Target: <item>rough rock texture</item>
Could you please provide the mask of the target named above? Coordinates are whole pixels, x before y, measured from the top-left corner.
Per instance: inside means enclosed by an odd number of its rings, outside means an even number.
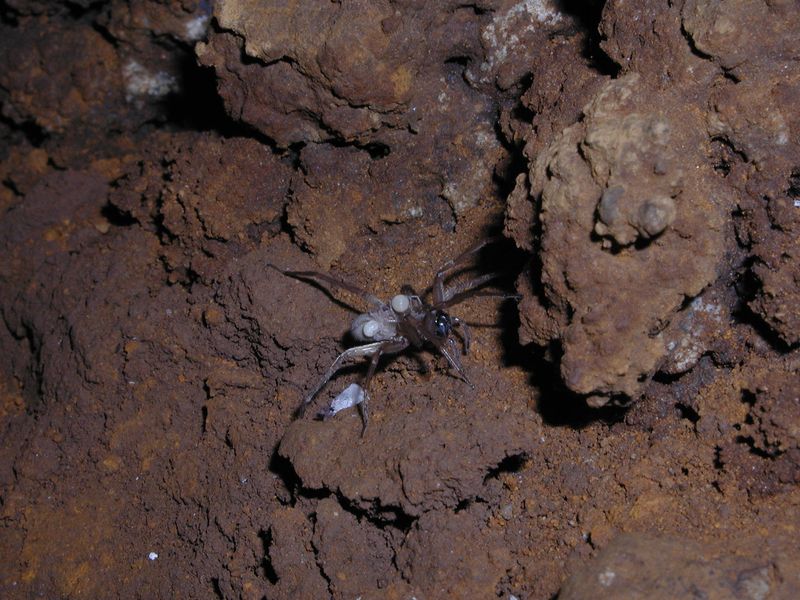
[[[799,213],[793,203],[795,170],[800,158],[797,129],[789,103],[798,97],[796,69],[789,68],[794,50],[789,42],[800,31],[792,19],[784,18],[792,3],[741,2],[723,15],[713,3],[690,3],[664,8],[654,1],[619,13],[614,2],[606,4],[599,30],[607,37],[601,46],[619,66],[619,74],[596,89],[583,107],[578,122],[562,130],[543,148],[536,128],[528,130],[526,153],[532,158],[528,177],[519,176],[509,202],[506,229],[522,248],[534,249],[534,230],[542,278],[523,293],[521,339],[545,346],[555,344],[564,385],[599,406],[611,399],[637,400],[654,374],[684,372],[702,353],[686,309],[710,304],[701,297],[719,295],[733,254],[740,251],[731,237],[731,214],[739,214],[747,220],[735,224],[747,234],[756,264],[752,272],[762,283],[749,304],[786,344],[795,344],[797,311],[791,307],[796,287],[796,236],[791,235]],[[726,328],[728,319],[718,319],[713,327],[706,317],[705,332]],[[763,45],[752,24],[755,18],[769,38]],[[522,101],[538,113],[543,108],[524,96]],[[565,109],[557,104],[551,111],[559,118]],[[746,29],[749,50],[739,34]],[[724,310],[714,305],[709,314]]]
[[[553,2],[548,0],[279,2],[154,0],[52,3],[12,0],[0,12],[0,207],[0,585],[2,598],[495,598],[657,597],[677,593],[736,598],[797,598],[800,455],[797,240],[800,191],[796,6],[791,2]],[[387,300],[406,284],[422,292],[445,261],[504,227],[509,240],[486,247],[457,279],[497,271],[492,290],[510,293],[516,277],[520,303],[479,296],[450,309],[471,326],[473,344],[462,360],[474,389],[452,374],[443,358],[426,351],[385,358],[372,379],[369,427],[350,409],[323,423],[312,415],[366,371],[359,362],[331,379],[301,418],[294,411],[350,339],[347,332],[360,298],[286,276],[279,269],[327,271]]]
[[[584,121],[564,130],[546,151],[539,154],[531,172],[531,193],[539,197],[540,207],[543,304],[523,304],[524,342],[531,341],[545,345],[556,339],[562,342],[561,372],[567,386],[578,394],[636,397],[667,351],[664,328],[687,297],[695,297],[716,278],[716,268],[723,254],[723,200],[711,184],[713,171],[685,173],[687,154],[696,148],[694,164],[699,163],[699,122],[683,111],[652,110],[657,94],[648,95],[639,75],[628,74],[606,84],[584,110]],[[620,292],[626,298],[637,298],[636,307],[618,300]]]
[[[380,164],[372,167],[376,181],[394,181],[392,188],[384,186],[370,194],[388,206],[381,218],[399,222],[415,218],[448,223],[439,204],[444,200],[456,218],[495,193],[492,174],[503,169],[507,156],[494,130],[497,93],[483,94],[466,84],[477,77],[483,84],[501,79],[504,87],[512,87],[523,75],[528,45],[544,39],[554,28],[574,21],[552,9],[549,2],[518,3],[495,0],[468,6],[456,1],[435,3],[351,1],[339,3],[298,2],[286,6],[257,2],[226,1],[218,3],[215,14],[220,28],[196,49],[202,64],[213,67],[228,112],[284,147],[339,140],[384,157]],[[308,150],[302,158],[311,161],[334,152],[328,147],[319,153]],[[330,256],[331,248],[320,249],[323,266],[339,255]],[[479,65],[479,75],[464,74],[464,65]],[[363,188],[366,180],[354,173],[354,186]],[[526,31],[522,39],[511,31]],[[335,233],[346,238],[352,231]]]
[[[572,600],[602,597],[627,598],[642,598],[646,592],[647,597],[661,599],[688,597],[754,599],[778,596],[783,577],[783,561],[769,562],[752,557],[742,558],[729,556],[718,549],[706,549],[685,540],[651,538],[647,536],[626,534],[618,537],[593,560],[589,568],[571,577],[565,584],[559,596],[560,600]]]
[[[727,188],[736,195],[743,219],[742,225],[756,263],[753,270],[761,285],[750,305],[784,343],[794,345],[800,341],[800,313],[798,309],[798,225],[800,218],[797,203],[800,172],[800,117],[794,107],[800,91],[800,72],[794,67],[797,56],[796,42],[800,27],[791,17],[797,6],[789,1],[769,3],[743,1],[734,3],[730,12],[721,13],[718,6],[693,2],[688,4],[682,15],[685,29],[698,50],[719,66],[726,78],[714,86],[709,95],[708,133],[716,143],[724,145],[730,156],[725,167]]]
[[[0,75],[4,118],[20,125],[28,123],[49,133],[62,133],[69,128],[107,126],[114,121],[113,109],[119,106],[121,98],[121,73],[118,57],[112,45],[105,40],[101,34],[89,28],[69,24],[55,27],[43,21],[32,23],[24,28],[5,27],[0,44],[5,66]]]

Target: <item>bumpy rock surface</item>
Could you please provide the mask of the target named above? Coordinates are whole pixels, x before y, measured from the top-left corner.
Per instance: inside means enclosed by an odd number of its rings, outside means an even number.
[[[800,190],[796,5],[788,1],[572,3],[547,0],[282,2],[174,0],[40,2],[12,0],[0,14],[0,266],[0,597],[363,598],[526,598],[655,597],[664,592],[748,598],[799,596],[800,455],[797,240]],[[385,358],[372,380],[369,427],[353,409],[321,422],[313,415],[366,371],[358,362],[331,379],[301,417],[295,410],[349,340],[358,297],[286,276],[282,270],[328,272],[387,300],[408,284],[422,293],[445,261],[502,228],[510,239],[486,247],[456,280],[495,271],[494,291],[522,294],[520,303],[479,296],[450,309],[472,327],[472,347],[462,361],[474,388],[453,375],[443,358],[426,351]]]
[[[714,280],[723,251],[723,198],[716,192],[712,169],[693,171],[691,179],[685,171],[688,149],[697,149],[692,164],[700,162],[700,122],[681,110],[653,109],[656,99],[666,94],[648,91],[638,75],[628,74],[606,84],[584,110],[584,121],[564,130],[537,158],[531,173],[530,194],[539,197],[540,206],[542,273],[542,303],[523,304],[524,340],[546,345],[555,340],[562,342],[561,372],[567,386],[578,394],[635,398],[667,352],[665,327],[687,297],[695,297]],[[620,295],[629,301],[619,302]]]
[[[648,536],[627,534],[615,539],[591,564],[589,568],[573,576],[565,584],[558,598],[564,600],[572,600],[601,597],[630,598],[640,597],[640,590],[647,590],[648,597],[660,599],[695,596],[713,598],[738,598],[747,599],[768,598],[776,593],[783,561],[772,562],[750,558],[741,559],[726,555],[717,548],[704,548],[680,539],[654,539]]]
[[[718,294],[732,254],[739,251],[730,234],[734,224],[746,231],[757,263],[752,271],[762,285],[749,304],[786,344],[797,343],[795,323],[799,312],[793,309],[796,236],[790,235],[799,213],[794,205],[796,169],[800,156],[789,98],[797,98],[797,72],[788,66],[793,50],[787,41],[799,32],[796,23],[784,18],[790,2],[768,7],[759,2],[742,2],[724,15],[707,3],[690,3],[661,10],[656,3],[645,3],[633,15],[617,12],[614,2],[606,5],[600,29],[607,37],[602,46],[619,67],[619,74],[594,91],[576,123],[555,135],[544,149],[534,128],[527,135],[531,168],[527,178],[520,176],[508,203],[507,230],[522,248],[534,248],[531,231],[536,230],[541,276],[522,304],[522,339],[544,346],[558,345],[560,370],[566,387],[599,406],[614,398],[626,402],[640,397],[653,374],[683,372],[701,355],[686,308],[710,304],[702,296]],[[770,34],[762,45],[754,35],[753,18]],[[728,319],[719,319],[714,327],[706,321],[705,334],[727,327]],[[756,213],[743,223],[730,218],[745,211]]]

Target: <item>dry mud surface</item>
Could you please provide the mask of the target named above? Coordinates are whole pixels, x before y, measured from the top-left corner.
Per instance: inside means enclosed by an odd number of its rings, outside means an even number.
[[[233,0],[4,1],[0,5],[0,557],[2,598],[176,598],[797,598],[800,592],[800,67],[798,4],[792,0],[558,2],[551,0],[272,2]],[[473,343],[463,363],[474,388],[453,375],[440,355],[413,352],[382,361],[373,382],[369,424],[362,436],[358,410],[345,410],[323,423],[312,416],[366,369],[358,364],[338,374],[299,419],[294,411],[348,340],[352,298],[284,275],[277,269],[329,272],[388,300],[406,283],[423,290],[446,261],[489,234],[508,238],[476,256],[474,273],[500,272],[495,289],[520,295],[518,302],[479,296],[451,309],[471,326]]]

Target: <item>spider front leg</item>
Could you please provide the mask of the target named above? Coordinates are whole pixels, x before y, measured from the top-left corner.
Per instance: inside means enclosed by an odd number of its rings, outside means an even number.
[[[382,306],[382,302],[372,294],[350,283],[327,274],[314,271],[294,271],[284,270],[270,263],[265,263],[270,267],[287,276],[303,281],[308,281],[320,285],[324,283],[333,288],[341,288],[362,299],[374,307],[378,307]]]
[[[461,363],[457,346],[455,341],[451,336],[443,340],[430,340],[437,349],[445,358],[451,367],[456,371],[463,381],[473,389],[476,388],[469,379]]]
[[[502,277],[502,273],[497,272],[493,272],[476,277],[443,290],[443,300],[435,305],[439,308],[445,308],[453,306],[473,296],[487,295],[487,292],[477,289],[490,281]],[[488,292],[489,295],[498,296],[507,294],[499,292]]]
[[[444,284],[445,279],[455,271],[460,266],[467,262],[470,257],[488,245],[496,242],[503,238],[496,236],[486,238],[478,242],[470,247],[457,257],[448,261],[437,273],[434,279],[433,288],[433,299],[435,306],[448,300],[445,295]]]
[[[369,399],[369,384],[376,371],[380,358],[384,354],[392,354],[400,352],[409,346],[409,341],[402,337],[397,337],[380,343],[378,350],[372,355],[367,373],[362,387],[364,395],[363,401],[358,405],[362,419],[362,437],[366,429],[369,417],[368,403]]]

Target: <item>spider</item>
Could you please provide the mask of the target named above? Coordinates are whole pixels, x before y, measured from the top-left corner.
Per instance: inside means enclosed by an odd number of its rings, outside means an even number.
[[[420,350],[428,346],[439,352],[467,385],[474,389],[461,363],[456,335],[460,339],[464,355],[468,353],[470,342],[470,330],[464,321],[448,313],[447,309],[471,297],[488,296],[519,299],[519,296],[493,291],[480,291],[481,286],[500,276],[499,272],[487,273],[449,287],[445,285],[447,280],[462,269],[469,259],[487,245],[500,241],[499,236],[482,239],[457,257],[446,262],[434,276],[431,287],[426,291],[432,298],[430,305],[409,286],[405,286],[387,303],[356,286],[327,274],[313,271],[287,271],[271,265],[283,274],[297,279],[340,288],[358,296],[370,305],[370,311],[357,315],[350,327],[350,334],[359,344],[340,353],[319,381],[305,396],[298,412],[301,413],[339,369],[343,368],[349,360],[369,357],[369,366],[362,385],[350,385],[318,416],[327,419],[343,409],[358,404],[361,414],[364,433],[368,422],[369,386],[382,356],[398,354],[409,348]]]

